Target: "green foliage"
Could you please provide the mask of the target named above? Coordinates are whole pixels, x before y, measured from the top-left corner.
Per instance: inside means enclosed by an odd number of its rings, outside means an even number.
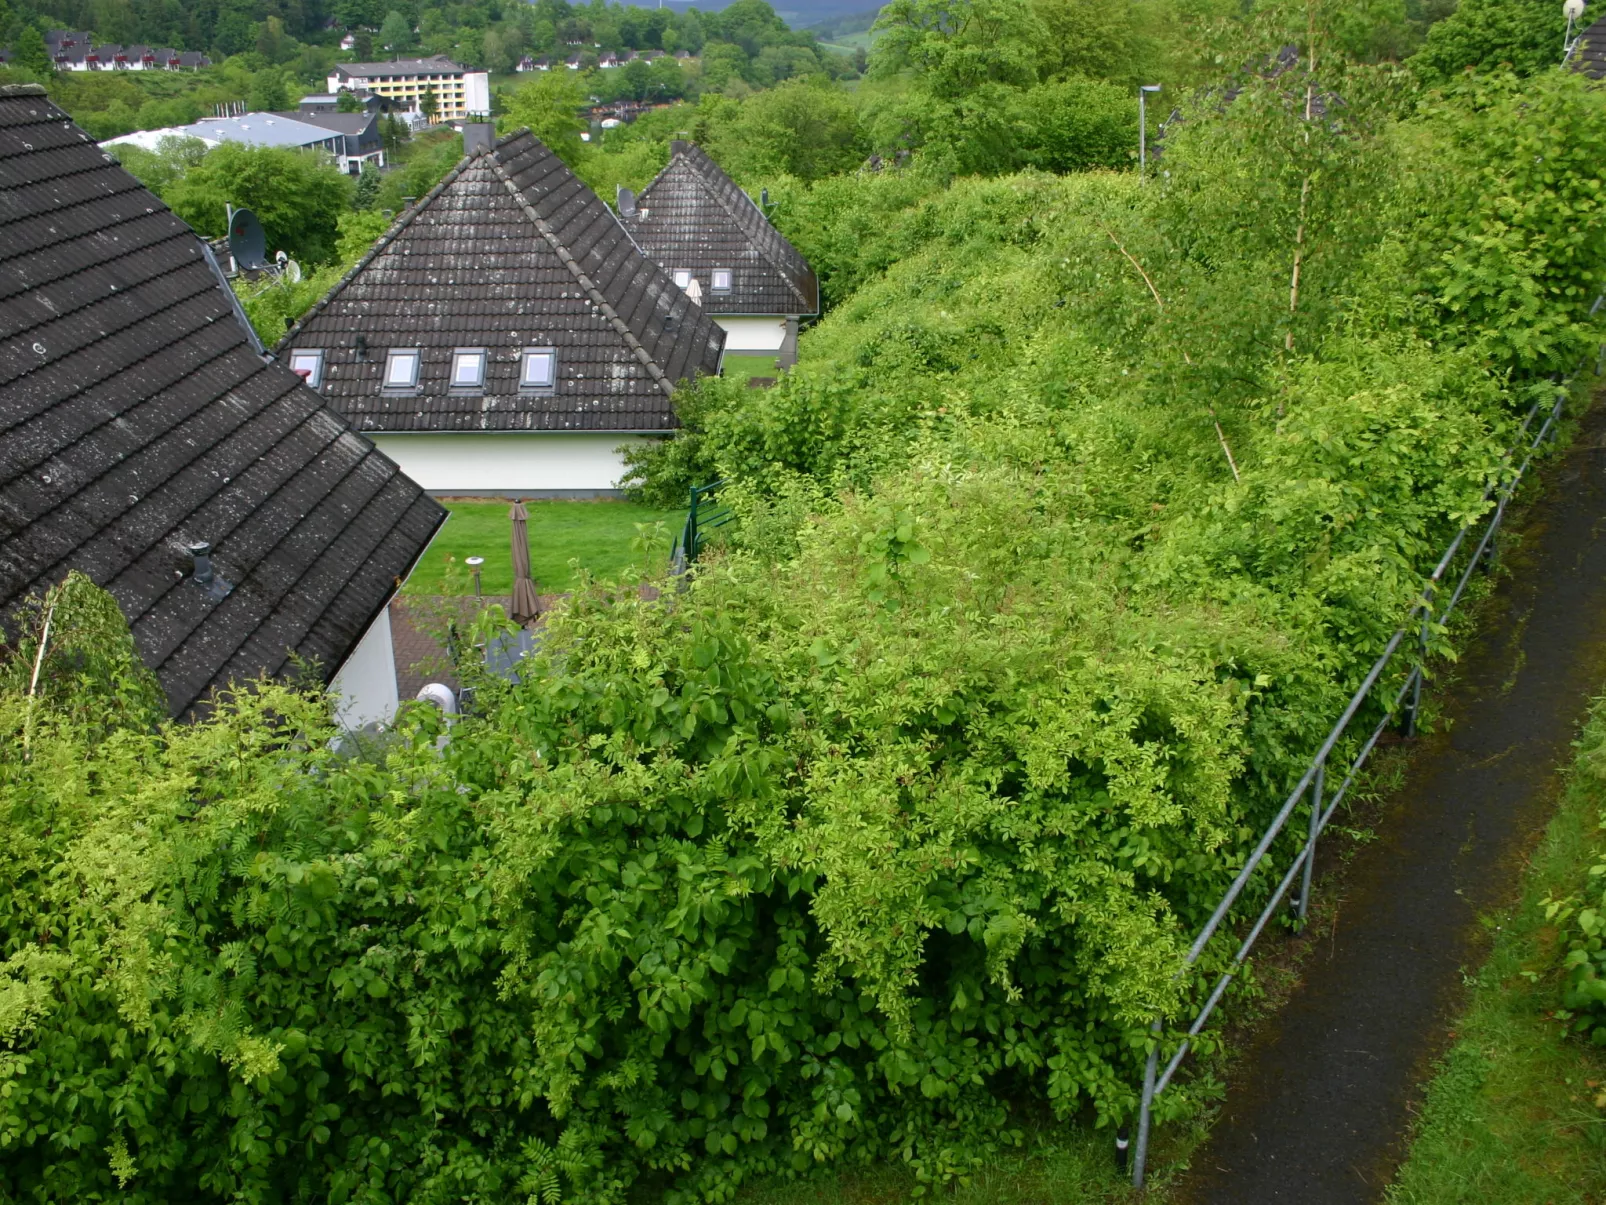
[[[1478,346],[1497,363],[1530,373],[1569,369],[1599,341],[1599,328],[1590,308],[1606,287],[1606,201],[1599,183],[1599,164],[1606,153],[1606,102],[1582,75],[1551,71],[1522,84],[1509,77],[1470,82],[1464,96],[1430,105],[1428,128],[1440,141],[1438,179],[1423,182],[1420,210],[1426,252],[1433,256],[1422,271],[1442,311],[1444,337]]]
[[[398,11],[392,10],[386,14],[378,34],[378,44],[388,50],[399,53],[407,51],[413,45],[413,31],[411,22]]]
[[[1424,46],[1411,58],[1411,64],[1427,81],[1448,82],[1471,68],[1486,73],[1509,69],[1526,77],[1560,64],[1566,23],[1561,6],[1544,0],[1461,0],[1453,13],[1429,29]]]
[[[952,100],[988,83],[1029,84],[1037,79],[1039,49],[1048,41],[1048,32],[1028,6],[1016,0],[894,0],[883,8],[874,28],[880,34],[871,56],[871,72],[884,76],[902,71],[912,71],[936,98]]]
[[[582,88],[574,73],[563,69],[535,73],[507,100],[505,111],[498,123],[504,133],[526,127],[568,163],[577,162],[583,146],[579,136],[587,127],[578,112],[586,102]]]
[[[864,157],[866,148],[850,98],[817,75],[803,80],[790,81],[756,94],[735,108],[735,116],[719,125],[709,149],[724,168],[745,178],[789,175],[808,182],[852,170]]]
[[[1597,851],[1585,873],[1585,885],[1581,891],[1563,896],[1549,895],[1542,902],[1545,920],[1558,928],[1561,936],[1562,955],[1561,1019],[1567,1021],[1571,1030],[1598,1046],[1606,1046],[1606,843],[1599,840],[1599,833],[1606,832],[1606,810],[1601,810],[1597,840],[1591,843]],[[1598,720],[1599,700],[1596,722],[1587,726],[1579,742],[1575,770],[1576,788],[1599,793],[1606,782],[1606,726]]]
[[[269,255],[280,249],[309,265],[333,259],[340,217],[347,209],[352,188],[351,180],[325,156],[297,150],[224,143],[213,149],[168,186],[163,198],[176,213],[203,234],[216,237],[226,232],[226,205],[249,208],[258,216],[266,232]]]
[[[10,62],[17,67],[41,77],[54,73],[54,65],[42,35],[37,28],[29,25],[23,27],[14,40],[11,50]]]

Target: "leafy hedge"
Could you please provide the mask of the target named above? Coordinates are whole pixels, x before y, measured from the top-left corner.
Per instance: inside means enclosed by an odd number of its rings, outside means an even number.
[[[1032,1111],[1110,1122],[1131,1114],[1152,1016],[1180,1017],[1197,989],[1174,975],[1182,950],[1421,582],[1421,571],[1496,476],[1531,375],[1589,339],[1588,291],[1601,276],[1598,155],[1531,192],[1529,111],[1582,145],[1606,149],[1600,97],[1572,79],[1448,100],[1402,124],[1391,73],[1348,76],[1327,121],[1303,122],[1318,82],[1287,77],[1189,119],[1166,152],[1170,183],[1030,175],[941,187],[913,172],[863,182],[880,236],[853,258],[858,215],[787,209],[857,290],[805,340],[805,363],[771,392],[708,385],[687,399],[698,429],[642,465],[655,487],[725,470],[742,530],[679,591],[588,588],[554,616],[521,684],[477,680],[477,710],[444,733],[434,712],[410,710],[377,753],[335,749],[324,699],[266,686],[189,728],[154,723],[144,680],[107,601],[78,580],[64,588],[40,693],[25,633],[0,676],[0,798],[10,838],[0,850],[0,1163],[18,1197],[378,1201],[726,1199],[749,1178],[853,1160],[904,1159],[929,1183],[964,1175],[1021,1135]],[[1535,295],[1558,321],[1524,344],[1520,316]],[[1473,286],[1500,263],[1505,293]]]

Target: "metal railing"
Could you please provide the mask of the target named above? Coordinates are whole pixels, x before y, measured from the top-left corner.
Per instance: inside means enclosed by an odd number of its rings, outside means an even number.
[[[695,486],[690,489],[688,515],[672,553],[672,568],[677,574],[683,572],[695,560],[706,542],[706,533],[731,522],[735,516],[731,510],[717,503],[717,493],[725,483],[723,479],[703,486]]]
[[[1528,433],[1544,402],[1537,401],[1524,420],[1506,463],[1523,454],[1522,462],[1506,483],[1492,486],[1482,495],[1484,504],[1497,495],[1497,503],[1443,610],[1435,613],[1435,595],[1474,527],[1463,526],[1442,555],[1403,624],[1391,637],[1295,787],[1189,949],[1179,976],[1196,964],[1302,800],[1309,796],[1309,817],[1306,840],[1234,954],[1164,1068],[1160,1070],[1162,1018],[1153,1022],[1132,1161],[1133,1186],[1142,1187],[1155,1098],[1162,1094],[1294,882],[1301,879],[1297,905],[1299,922],[1306,919],[1312,887],[1312,872],[1317,841],[1388,727],[1403,720],[1407,736],[1414,734],[1419,712],[1424,669],[1434,628],[1442,628],[1459,603],[1476,568],[1493,557],[1495,539],[1512,496],[1542,444],[1552,434],[1568,395],[1566,383],[1558,383],[1556,397],[1537,434],[1529,442]],[[1324,801],[1328,761],[1396,655],[1409,643],[1417,646],[1416,662],[1358,752],[1349,761],[1338,789]]]

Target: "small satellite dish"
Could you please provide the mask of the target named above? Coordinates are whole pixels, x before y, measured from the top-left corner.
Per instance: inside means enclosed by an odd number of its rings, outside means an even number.
[[[247,209],[235,209],[230,212],[229,233],[229,243],[230,253],[238,268],[244,270],[259,269],[268,266],[265,254],[265,234],[257,217]]]
[[[302,271],[297,261],[289,260],[284,267],[284,278],[289,284],[293,285],[299,283],[302,279]]]

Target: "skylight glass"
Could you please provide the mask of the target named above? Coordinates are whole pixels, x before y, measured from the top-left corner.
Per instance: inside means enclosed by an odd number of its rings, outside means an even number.
[[[525,348],[522,356],[520,386],[523,390],[551,390],[555,388],[556,376],[556,353],[554,348]]]
[[[417,349],[393,349],[388,352],[383,385],[387,388],[414,388],[418,385],[420,354]]]
[[[717,268],[712,271],[711,278],[711,291],[715,294],[722,294],[729,293],[732,288],[733,273],[731,269],[725,268]]]
[[[290,356],[290,369],[299,375],[304,375],[307,384],[314,389],[321,386],[323,373],[324,353],[322,349],[292,349]]]
[[[676,269],[673,275],[676,286],[684,290],[688,289],[692,281],[692,272],[688,269]]]
[[[486,366],[486,352],[484,348],[457,349],[453,355],[451,368],[450,385],[452,389],[472,389],[483,388],[485,382]]]

